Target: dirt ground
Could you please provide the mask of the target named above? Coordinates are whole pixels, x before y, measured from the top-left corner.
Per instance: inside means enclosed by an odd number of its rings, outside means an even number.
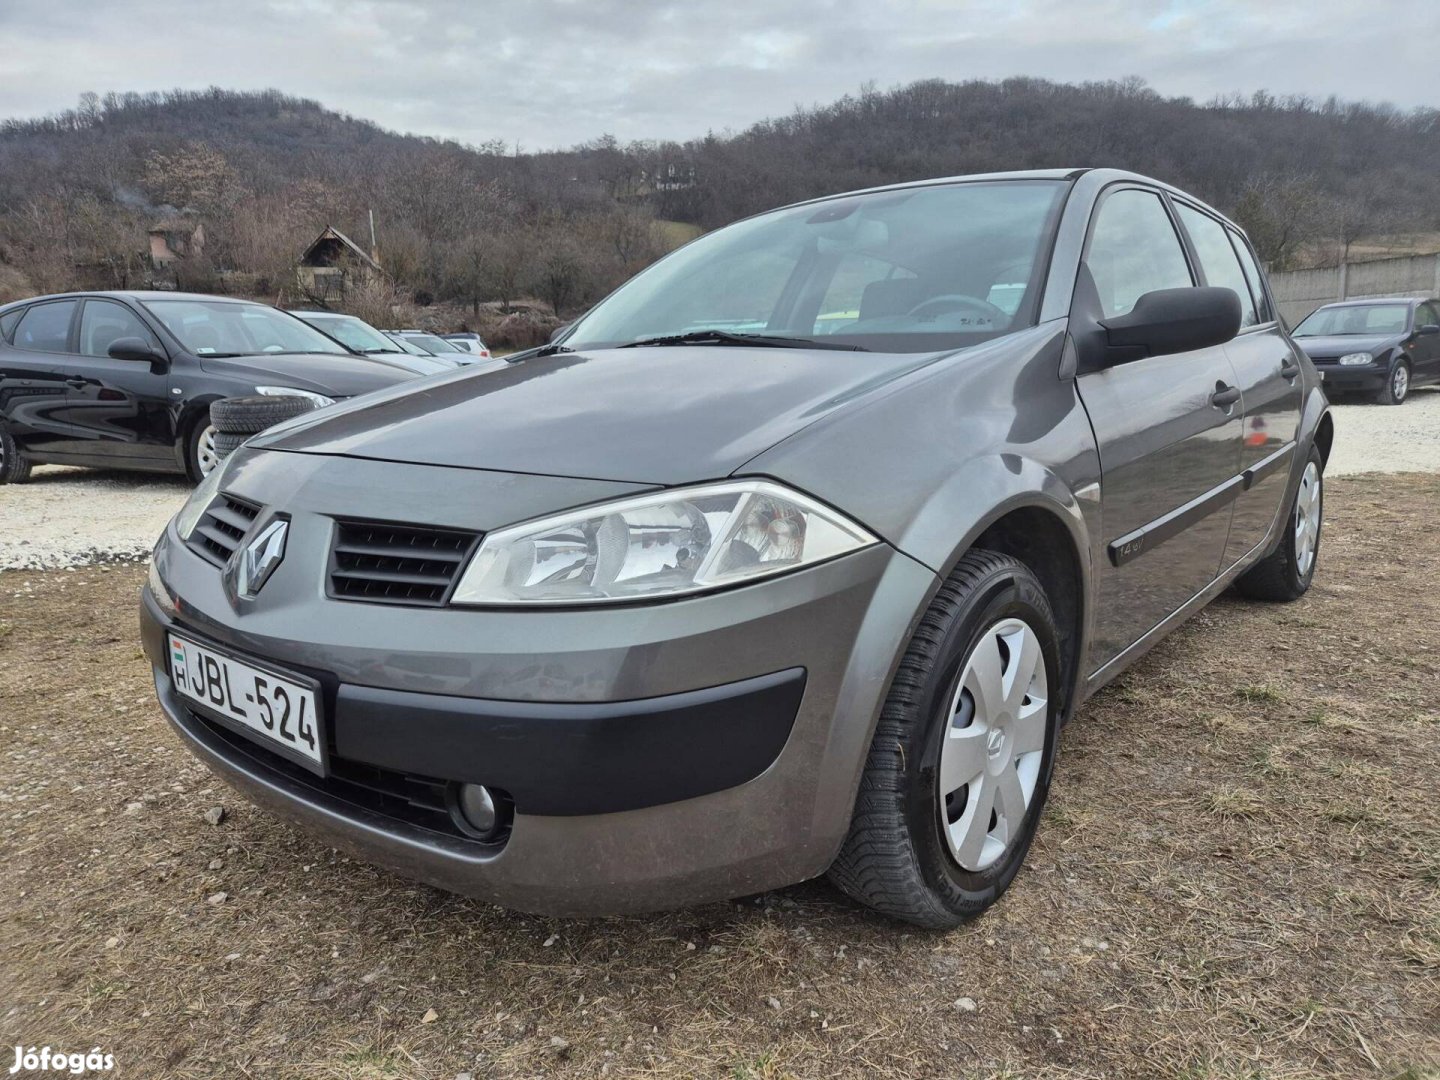
[[[999,907],[952,934],[921,933],[861,912],[820,881],[740,902],[645,918],[570,921],[521,916],[413,884],[347,859],[245,804],[181,750],[155,707],[132,616],[144,570],[134,566],[0,574],[0,1070],[10,1068],[16,1044],[113,1053],[120,1077],[766,1077],[1343,1078],[1440,1076],[1440,475],[1332,480],[1320,571],[1310,597],[1286,607],[1222,598],[1089,705],[1064,735],[1053,795],[1030,860]]]

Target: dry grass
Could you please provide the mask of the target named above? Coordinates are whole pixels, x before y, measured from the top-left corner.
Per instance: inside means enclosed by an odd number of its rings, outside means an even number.
[[[1220,600],[1087,708],[1065,736],[1052,800],[1027,868],[992,914],[950,935],[920,933],[861,913],[820,882],[755,899],[652,917],[574,922],[517,915],[431,890],[348,860],[242,803],[181,750],[157,714],[133,627],[138,568],[0,575],[0,857],[0,1044],[109,1049],[122,1076],[367,1078],[474,1077],[1132,1077],[1146,1080],[1347,1077],[1435,1080],[1440,1059],[1440,572],[1440,477],[1332,481],[1323,565],[1312,596],[1292,607]],[[223,802],[229,813],[219,828],[204,823],[203,811]]]

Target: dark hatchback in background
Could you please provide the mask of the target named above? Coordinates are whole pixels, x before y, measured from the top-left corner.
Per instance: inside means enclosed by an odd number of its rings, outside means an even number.
[[[1285,334],[1248,242],[1233,224],[1185,193],[1140,176],[1105,170],[1061,170],[925,182],[823,199],[760,215],[699,238],[633,278],[552,343],[515,361],[433,377],[285,423],[249,442],[209,477],[160,538],[142,601],[141,633],[161,705],[185,745],[253,799],[350,850],[436,884],[523,909],[567,914],[642,910],[755,893],[824,873],[866,905],[928,927],[950,926],[992,904],[1019,870],[1045,803],[1062,724],[1095,692],[1228,586],[1271,601],[1300,598],[1316,570],[1332,424],[1315,369]]]
[[[208,406],[220,398],[256,395],[299,396],[320,407],[417,377],[414,373],[376,358],[360,357],[291,315],[262,304],[205,295],[167,292],[103,292],[40,297],[0,307],[0,483],[27,479],[32,464],[60,464],[184,474],[197,482],[218,463]]]
[[[1357,300],[1325,305],[1309,315],[1293,330],[1293,338],[1321,372],[1329,394],[1366,393],[1382,404],[1400,405],[1414,386],[1440,383],[1440,300],[1400,297]]]

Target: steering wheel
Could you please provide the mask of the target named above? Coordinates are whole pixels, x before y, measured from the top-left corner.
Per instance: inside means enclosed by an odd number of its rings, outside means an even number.
[[[921,314],[932,308],[939,309],[928,317],[932,318],[946,311],[969,310],[986,319],[1002,326],[1009,324],[1010,316],[1001,309],[987,301],[963,294],[943,294],[926,299],[907,312],[907,317],[927,317]]]

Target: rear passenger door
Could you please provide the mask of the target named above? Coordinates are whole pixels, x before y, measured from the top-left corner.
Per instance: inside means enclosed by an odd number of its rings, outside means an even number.
[[[1097,597],[1094,606],[1092,675],[1216,580],[1227,540],[1239,465],[1241,415],[1233,371],[1223,345],[1190,352],[1144,358],[1087,370],[1083,360],[1076,386],[1093,428],[1101,460],[1102,535],[1093,556]],[[1143,293],[1196,285],[1184,247],[1165,199],[1154,189],[1129,185],[1108,189],[1094,213],[1070,321],[1071,333],[1087,354],[1086,342],[1105,333],[1099,321],[1128,313]]]
[[[7,312],[0,349],[0,422],[32,453],[44,457],[69,438],[72,430],[63,413],[68,389],[62,367],[63,354],[69,347],[71,327],[79,302],[69,299],[32,304],[17,315]]]
[[[1210,213],[1176,199],[1176,214],[1187,236],[1204,285],[1230,288],[1241,300],[1242,318],[1240,334],[1225,346],[1240,387],[1244,429],[1240,452],[1240,470],[1244,480],[1237,499],[1221,569],[1230,567],[1264,541],[1286,495],[1291,463],[1297,444],[1302,392],[1300,363],[1294,349],[1271,310],[1257,264],[1244,238]]]

